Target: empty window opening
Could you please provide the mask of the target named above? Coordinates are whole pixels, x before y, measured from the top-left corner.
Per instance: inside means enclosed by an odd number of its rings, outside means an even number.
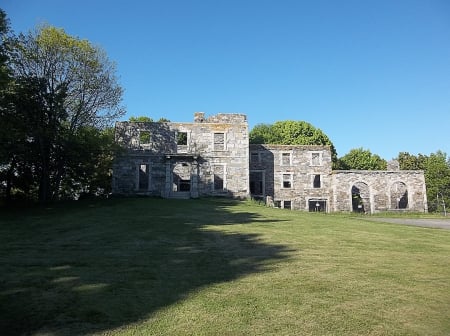
[[[282,184],[283,188],[292,188],[292,175],[290,174],[283,174],[282,180]]]
[[[311,153],[311,165],[316,166],[320,166],[321,164],[321,157],[320,153]]]
[[[281,165],[291,165],[291,153],[281,153]]]
[[[309,200],[308,203],[309,211],[312,212],[325,212],[326,210],[326,200],[322,200],[318,199],[320,200]]]
[[[283,203],[283,208],[286,209],[291,209],[291,201],[286,201],[286,199]]]
[[[282,208],[281,207],[282,202],[279,200],[275,200],[274,203],[274,207],[278,208]]]
[[[139,179],[138,183],[139,187],[139,190],[148,190],[149,186],[149,165],[147,164],[140,164],[139,167]]]
[[[182,146],[186,146],[187,144],[188,139],[187,132],[178,132],[177,135],[177,145]]]
[[[321,188],[321,176],[319,175],[314,175],[313,186],[313,188]]]
[[[391,190],[391,209],[407,209],[408,207],[408,192],[406,184],[402,182],[397,182],[392,185]]]
[[[225,134],[223,133],[214,133],[214,150],[224,150],[225,148]]]
[[[140,144],[148,144],[150,143],[151,133],[148,131],[139,131],[139,140]]]
[[[357,182],[356,184],[352,186],[351,192],[352,200],[352,211],[356,212],[365,213],[369,208],[370,210],[370,197],[369,186],[366,184],[362,182]]]

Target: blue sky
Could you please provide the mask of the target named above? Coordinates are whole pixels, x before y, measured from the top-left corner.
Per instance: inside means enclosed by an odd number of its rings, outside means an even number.
[[[117,75],[125,91],[124,102],[128,114],[124,117],[146,115],[156,119],[164,117],[172,121],[191,122],[195,111],[204,111],[208,115],[224,112],[247,114],[250,128],[259,123],[272,123],[279,120],[304,120],[321,129],[333,142],[340,157],[351,149],[362,147],[389,160],[402,152],[429,154],[441,150],[450,155],[450,1],[444,0],[292,0],[203,0],[115,1],[3,0],[0,7],[5,10],[16,33],[29,31],[39,24],[44,23],[63,28],[70,34],[87,40],[102,47],[117,65]]]

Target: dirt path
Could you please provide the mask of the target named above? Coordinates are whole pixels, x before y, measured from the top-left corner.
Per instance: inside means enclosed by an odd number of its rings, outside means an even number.
[[[408,225],[424,227],[433,228],[450,229],[450,218],[446,219],[426,219],[420,218],[422,219],[404,218],[382,218],[376,217],[378,218],[366,218],[369,220],[381,222]]]

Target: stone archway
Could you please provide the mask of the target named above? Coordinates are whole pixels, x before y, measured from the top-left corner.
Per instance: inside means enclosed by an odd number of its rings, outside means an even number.
[[[172,192],[190,192],[191,188],[191,164],[187,162],[179,162],[173,165],[172,176]]]
[[[407,209],[408,207],[408,189],[405,183],[401,182],[397,182],[393,183],[390,189],[390,208],[393,209]]]
[[[354,212],[359,212],[363,213],[371,211],[370,200],[370,191],[369,187],[366,183],[362,182],[357,182],[351,187],[352,210]]]

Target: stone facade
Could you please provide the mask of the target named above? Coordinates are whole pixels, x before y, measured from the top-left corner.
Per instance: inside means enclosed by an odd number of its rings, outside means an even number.
[[[395,210],[427,211],[427,204],[425,182],[423,171],[404,171],[400,170],[376,171],[370,171],[352,170],[350,171],[333,171],[331,176],[332,184],[332,188],[331,211],[347,211],[358,210],[371,213],[382,211]]]
[[[224,195],[236,197],[248,197],[248,150],[249,146],[247,121],[245,115],[237,114],[219,114],[206,119],[203,113],[195,113],[194,123],[152,122],[116,122],[116,141],[124,147],[124,154],[117,159],[113,167],[113,193],[130,195],[135,194],[182,198],[212,195]]]
[[[374,212],[392,210],[427,211],[426,189],[423,171],[400,171],[397,162],[390,162],[387,171],[332,171],[331,149],[327,146],[249,145],[247,117],[241,114],[219,114],[206,118],[203,112],[196,112],[193,123],[160,123],[120,122],[116,124],[116,141],[124,147],[124,153],[116,161],[113,168],[113,194],[135,194],[182,198],[208,196],[224,196],[260,199],[270,206],[309,211],[345,211]]]

